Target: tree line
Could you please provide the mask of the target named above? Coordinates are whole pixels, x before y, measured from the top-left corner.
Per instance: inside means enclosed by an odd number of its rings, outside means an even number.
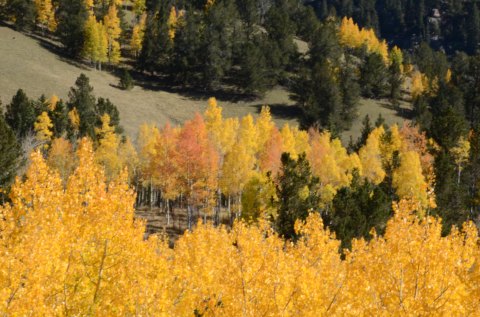
[[[372,28],[381,37],[405,49],[411,49],[416,47],[422,42],[426,42],[434,47],[443,49],[450,54],[461,51],[471,54],[477,53],[479,48],[480,34],[479,3],[474,0],[463,1],[447,0],[422,0],[416,1],[390,0],[313,0],[307,3],[312,6],[319,17],[324,19],[330,16],[351,17],[363,27]]]
[[[72,89],[65,107],[63,101],[53,98],[32,102],[27,98],[18,101],[22,91],[16,94],[8,106],[2,122],[9,136],[8,146],[13,149],[11,156],[22,159],[19,142],[30,144],[35,140],[33,147],[41,149],[49,167],[57,171],[65,185],[79,162],[75,154],[79,140],[86,136],[93,141],[95,161],[104,168],[107,181],[115,179],[125,167],[129,170],[129,182],[137,191],[136,206],[160,209],[168,225],[175,214],[187,211],[187,228],[192,228],[196,218],[211,219],[218,226],[227,215],[227,224],[231,225],[236,217],[250,221],[269,220],[274,228],[285,238],[295,238],[294,224],[297,219],[305,219],[311,210],[318,211],[326,224],[332,228],[347,246],[352,237],[367,236],[371,226],[381,232],[392,213],[391,202],[400,199],[409,199],[418,203],[418,213],[433,213],[436,209],[434,186],[436,182],[433,152],[437,145],[416,127],[407,125],[387,127],[379,120],[372,128],[367,120],[362,136],[347,148],[329,132],[312,129],[308,131],[286,125],[279,129],[273,122],[268,107],[264,107],[256,120],[250,114],[242,118],[223,118],[221,109],[214,98],[210,99],[208,107],[203,116],[198,114],[178,128],[167,125],[161,128],[145,124],[140,127],[137,139],[133,141],[121,135],[116,108],[106,100],[94,96],[85,76],[81,75]],[[4,169],[10,172],[10,178],[2,184],[6,194],[18,167],[16,164],[6,162]],[[465,162],[470,154],[459,151],[456,158]],[[49,109],[35,114],[35,104]],[[54,117],[62,108],[63,115],[60,120]],[[18,124],[29,119],[31,127]],[[63,129],[59,129],[57,121],[64,122]],[[16,114],[16,121],[11,121],[12,114]]]
[[[247,1],[222,0],[216,1],[149,1],[136,0],[127,11],[120,3],[76,0],[63,0],[53,5],[40,0],[31,5],[35,14],[29,20],[31,24],[42,26],[44,14],[55,20],[50,29],[61,43],[64,51],[72,57],[82,59],[99,69],[105,64],[126,66],[126,62],[130,60],[141,79],[149,74],[151,80],[186,89],[207,91],[210,95],[233,93],[247,98],[259,96],[276,85],[281,85],[287,88],[303,110],[302,127],[307,128],[315,126],[339,133],[350,127],[357,114],[356,109],[360,96],[371,98],[389,98],[397,108],[401,96],[401,90],[405,75],[403,71],[410,62],[397,47],[390,47],[376,35],[373,29],[360,27],[350,19],[340,19],[330,18],[320,22],[311,6],[305,6],[296,0],[282,1],[253,0]],[[21,28],[20,20],[13,12],[7,15]],[[135,16],[133,24],[124,18],[128,10]],[[8,0],[5,9],[7,13],[10,5],[16,6],[17,1]],[[127,72],[121,81],[131,81]],[[121,85],[130,88],[131,84]]]

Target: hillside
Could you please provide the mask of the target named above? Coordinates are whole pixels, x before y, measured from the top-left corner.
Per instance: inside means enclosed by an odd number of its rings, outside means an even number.
[[[69,89],[81,73],[85,73],[89,77],[96,96],[108,98],[119,108],[122,123],[128,135],[135,136],[139,125],[146,122],[162,125],[169,121],[176,124],[191,118],[196,111],[203,112],[207,105],[206,100],[209,96],[192,97],[166,91],[146,89],[137,86],[131,91],[124,91],[116,87],[119,79],[105,71],[100,72],[63,58],[51,52],[38,41],[4,26],[0,26],[0,99],[3,105],[9,103],[12,97],[19,88],[23,88],[30,97],[37,98],[42,94],[48,96],[55,94],[62,98],[67,98]],[[289,109],[292,104],[286,91],[280,88],[268,92],[264,98],[259,100],[234,102],[223,100],[217,96],[222,105],[225,117],[242,116],[248,113],[257,114],[263,104],[267,104],[271,106],[277,124],[282,125],[287,122],[296,124],[296,109]]]
[[[34,38],[15,31],[5,26],[0,26],[0,99],[3,105],[8,104],[15,93],[21,87],[32,98],[36,98],[43,94],[47,96],[55,94],[62,98],[67,98],[69,89],[81,73],[85,73],[89,77],[96,96],[108,98],[117,106],[120,112],[122,124],[128,136],[135,137],[139,126],[144,122],[162,125],[169,121],[178,124],[192,117],[195,112],[203,112],[207,105],[206,100],[209,96],[194,96],[162,90],[156,90],[144,88],[137,86],[131,91],[124,91],[116,87],[119,78],[105,71],[101,72],[61,57],[51,51],[39,41]],[[293,106],[294,102],[290,99],[287,91],[280,87],[266,93],[265,98],[249,101],[237,101],[227,100],[217,97],[223,108],[225,117],[243,116],[249,113],[257,115],[262,105],[270,105],[275,123],[280,127],[287,123],[297,125],[299,110]],[[346,143],[351,135],[355,138],[360,134],[362,118],[368,113],[374,122],[380,112],[388,124],[404,121],[393,110],[388,108],[385,102],[368,99],[362,99],[359,105],[359,118],[354,122],[351,130],[344,133],[343,138]]]

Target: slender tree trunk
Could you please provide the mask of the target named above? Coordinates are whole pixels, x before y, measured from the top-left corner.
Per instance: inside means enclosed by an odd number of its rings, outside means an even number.
[[[166,202],[166,212],[167,226],[171,225],[170,224],[170,206],[169,199],[167,199]]]
[[[228,198],[228,212],[229,224],[232,225],[231,221],[232,217],[231,210],[231,197],[229,193]]]

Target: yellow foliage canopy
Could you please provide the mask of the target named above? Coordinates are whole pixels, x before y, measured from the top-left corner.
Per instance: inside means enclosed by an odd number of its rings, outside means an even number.
[[[145,223],[134,220],[134,193],[128,186],[126,173],[122,173],[107,186],[103,171],[95,162],[91,143],[81,140],[77,154],[79,165],[64,187],[57,173],[48,168],[40,153],[34,153],[24,181],[18,179],[11,192],[11,203],[0,208],[0,311],[8,315],[22,316],[34,313],[43,316],[66,315],[121,316],[186,316],[196,314],[207,316],[267,316],[452,315],[476,315],[479,309],[480,255],[477,230],[473,222],[465,223],[461,230],[454,228],[449,236],[441,237],[441,220],[431,217],[420,218],[411,213],[416,205],[403,201],[394,206],[395,215],[387,224],[384,237],[373,234],[372,241],[354,240],[351,251],[346,251],[344,260],[339,252],[340,243],[324,225],[319,214],[310,214],[305,223],[297,222],[295,227],[300,237],[297,243],[286,243],[263,221],[250,226],[238,221],[231,230],[200,223],[193,232],[186,232],[171,250],[154,236],[144,240]]]

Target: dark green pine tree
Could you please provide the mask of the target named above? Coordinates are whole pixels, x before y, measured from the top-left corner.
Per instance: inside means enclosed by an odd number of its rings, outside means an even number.
[[[430,130],[431,126],[432,118],[432,114],[429,108],[429,101],[427,96],[423,95],[417,97],[413,102],[413,110],[414,120],[419,126],[422,130],[426,131]]]
[[[244,44],[243,53],[240,57],[239,83],[246,93],[253,94],[263,95],[268,88],[272,85],[272,82],[266,58],[263,47],[262,47],[265,37],[259,34],[253,41],[249,41]]]
[[[34,1],[30,0],[11,0],[6,2],[4,9],[6,16],[15,18],[15,22],[14,24],[16,29],[19,30],[29,29],[35,25],[35,20],[36,10]],[[0,11],[0,17],[2,14]]]
[[[470,149],[470,155],[468,163],[461,175],[464,181],[468,187],[468,194],[469,196],[468,201],[469,219],[475,220],[479,218],[480,212],[480,127],[477,125],[473,130],[469,139],[471,148]]]
[[[164,8],[157,11],[153,11],[147,16],[146,28],[142,44],[142,49],[137,60],[137,66],[140,70],[147,71],[153,74],[156,71],[165,69],[169,65],[172,48],[172,42],[169,37],[167,22],[167,9]]]
[[[467,16],[467,46],[466,48],[468,53],[473,54],[477,53],[479,48],[480,40],[480,16],[477,1],[472,1],[470,5],[469,12]]]
[[[171,69],[174,79],[177,83],[185,85],[194,84],[199,85],[201,80],[200,75],[200,71],[202,67],[202,61],[203,39],[201,23],[202,25],[202,16],[193,12],[193,8],[187,8],[182,26],[178,29],[175,36],[175,44],[173,50],[173,54],[171,62]]]
[[[443,225],[443,234],[448,234],[450,231],[452,226],[455,225],[459,227],[466,221],[474,218],[470,216],[470,207],[468,203],[469,195],[469,189],[464,180],[466,173],[462,173],[462,178],[460,183],[458,183],[458,178],[457,167],[453,159],[447,150],[442,149],[435,157],[435,172],[436,178],[435,185],[435,189],[437,207],[432,213],[441,217]]]
[[[433,137],[436,142],[445,149],[450,149],[456,145],[459,138],[467,133],[468,129],[468,123],[465,118],[464,100],[463,95],[459,89],[454,86],[441,83],[436,96],[430,100],[430,110],[432,114],[432,123],[428,134]]]
[[[301,124],[304,129],[313,126],[337,130],[331,132],[337,132],[341,131],[343,125],[340,114],[342,103],[342,97],[340,88],[331,68],[327,62],[315,65],[311,70],[307,69],[303,70],[293,87],[294,97],[300,104],[303,110],[303,115],[301,119]]]
[[[342,248],[350,248],[352,238],[369,238],[370,229],[375,228],[378,234],[383,234],[385,229],[386,223],[392,214],[392,210],[391,206],[392,202],[390,196],[382,189],[382,185],[377,186],[361,178],[358,173],[354,173],[351,185],[340,189],[332,202],[332,211],[329,217],[324,216],[324,222],[335,232],[337,237],[342,241]]]
[[[368,138],[368,137],[373,130],[373,129],[369,115],[368,114],[363,118],[362,123],[362,127],[361,134],[353,148],[349,150],[357,151],[363,146],[365,145]]]
[[[33,131],[33,125],[36,120],[36,116],[35,109],[31,100],[27,96],[22,89],[19,89],[16,94],[12,99],[11,103],[7,105],[6,109],[5,118],[6,121],[14,131],[19,139],[24,137]]]
[[[66,130],[68,123],[68,114],[67,109],[63,100],[59,100],[56,105],[55,109],[51,110],[49,110],[48,114],[52,122],[53,126],[53,131],[54,137],[58,138],[63,136]]]
[[[376,0],[357,0],[357,9],[354,14],[354,19],[360,26],[365,27],[371,28],[377,31],[379,30],[378,19],[377,13],[375,7]]]
[[[341,121],[338,123],[343,123],[338,127],[342,130],[346,130],[350,128],[354,120],[357,118],[358,114],[357,113],[358,103],[360,99],[360,86],[358,82],[357,73],[356,68],[352,66],[348,59],[346,63],[341,69],[340,76],[340,86],[342,98],[342,104],[340,112],[340,117]]]
[[[110,125],[114,127],[117,134],[121,134],[123,132],[123,128],[120,125],[120,116],[119,112],[117,108],[108,98],[106,99],[99,97],[96,106],[97,121],[96,123],[98,127],[101,127],[101,116],[107,113],[110,117]]]
[[[9,189],[14,180],[15,176],[23,161],[23,157],[21,147],[16,137],[14,132],[6,122],[0,105],[0,178],[0,203],[4,203],[8,196]]]
[[[224,0],[217,3],[207,11],[205,19],[205,24],[203,48],[201,52],[203,70],[202,71],[203,78],[202,83],[207,89],[215,90],[219,88],[223,79],[230,70],[233,62],[233,53],[235,30],[236,24],[239,19],[239,14],[232,0]]]
[[[378,98],[382,97],[386,94],[387,88],[387,75],[386,77],[387,70],[384,62],[382,57],[379,54],[373,53],[367,56],[365,61],[361,67],[361,74],[362,92],[365,97],[372,98]]]
[[[267,57],[273,72],[274,79],[281,80],[285,78],[286,74],[286,70],[293,62],[297,54],[297,49],[293,39],[294,35],[296,32],[296,26],[289,13],[290,13],[287,2],[277,1],[277,4],[271,7],[268,13],[265,24],[265,28],[269,37],[267,53],[268,53]]]
[[[281,158],[282,166],[276,189],[278,200],[278,216],[275,222],[275,227],[278,233],[286,239],[296,240],[298,237],[294,230],[294,225],[297,220],[305,220],[309,213],[317,210],[319,205],[320,199],[317,193],[319,183],[319,179],[313,176],[307,159],[305,154],[300,155],[297,160],[292,159],[288,153],[283,153]]]
[[[85,6],[85,2],[82,0],[63,0],[58,2],[59,6],[56,15],[58,23],[57,31],[56,31],[65,51],[68,55],[77,57],[81,54],[84,41],[84,29],[85,23],[88,18],[88,12]]]
[[[78,112],[80,120],[79,132],[79,136],[88,136],[95,141],[96,137],[94,129],[98,118],[95,110],[96,104],[96,99],[93,93],[93,87],[90,86],[89,79],[85,74],[81,74],[77,79],[74,87],[71,87],[69,94],[68,109],[71,110],[75,107]]]
[[[391,104],[393,108],[399,110],[400,108],[401,86],[403,82],[403,79],[401,71],[401,65],[397,61],[393,61],[391,65],[389,66],[388,71],[388,75],[389,97]]]

